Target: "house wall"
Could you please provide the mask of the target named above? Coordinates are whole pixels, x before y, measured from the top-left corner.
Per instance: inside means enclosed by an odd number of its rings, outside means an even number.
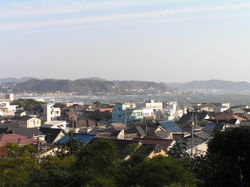
[[[193,155],[205,155],[207,151],[208,147],[207,143],[209,142],[205,142],[203,143],[193,147]],[[191,148],[186,151],[188,154],[191,154]]]
[[[163,108],[163,103],[161,102],[155,102],[154,100],[150,100],[150,102],[146,103],[146,107],[144,108],[149,109],[162,110]]]
[[[155,157],[160,155],[163,156],[167,157],[169,155],[167,154],[166,153],[166,152],[162,150],[160,152],[156,153],[157,152],[153,152],[146,158],[151,159]]]
[[[155,114],[154,110],[156,109],[150,108],[144,108],[142,111],[142,115],[145,117],[151,117],[155,118]]]
[[[46,116],[46,120],[49,121],[47,122],[60,119],[61,115],[61,109],[53,106],[52,104],[47,104],[49,105],[45,105],[44,108]]]
[[[115,123],[123,123],[125,124],[133,122],[142,120],[143,118],[143,110],[141,109],[137,109],[129,107],[130,106],[134,107],[134,105],[126,104],[117,104],[112,112],[112,122]]]
[[[125,130],[121,130],[121,131],[117,137],[117,139],[124,139],[124,134],[125,136],[124,131]]]
[[[26,123],[26,125],[27,123],[26,128],[31,128],[40,127],[41,125],[41,120],[37,118],[32,118],[26,121],[28,122]]]

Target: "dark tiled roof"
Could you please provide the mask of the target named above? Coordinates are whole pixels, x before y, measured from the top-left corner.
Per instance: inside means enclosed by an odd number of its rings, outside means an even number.
[[[136,151],[137,153],[142,154],[146,157],[148,156],[157,149],[159,150],[161,149],[158,145],[152,144],[142,144]]]
[[[1,127],[0,130],[0,134],[7,134],[11,132],[11,128],[7,127]]]
[[[27,111],[23,110],[18,110],[14,113],[16,114],[20,114]]]
[[[168,151],[169,147],[171,146],[174,141],[175,140],[169,139],[161,139],[145,138],[138,139],[140,138],[138,138],[133,139],[136,140],[144,144],[152,144],[160,146],[165,152]]]
[[[185,114],[179,119],[178,123],[180,124],[184,124],[191,123],[194,119],[194,121],[198,120],[196,121],[203,121],[205,118],[209,113],[207,112],[190,112],[186,114]]]
[[[29,138],[39,135],[43,134],[42,133],[38,128],[13,128],[12,131],[13,134],[17,134],[29,137]]]
[[[62,131],[63,133],[62,129],[45,128],[40,128],[39,130],[43,133],[42,134],[46,135],[45,139],[47,143],[53,143],[54,141],[58,136]]]
[[[144,137],[145,136],[145,132],[142,128],[141,126],[136,126],[125,130],[125,135],[132,134],[137,134],[137,137]]]
[[[27,116],[23,116],[21,117],[15,117],[11,118],[11,120],[20,121],[26,121],[35,117]]]
[[[111,133],[110,137],[116,137],[120,134],[122,130],[115,130]]]
[[[11,128],[11,129],[15,128],[19,128],[20,127],[19,124],[15,123],[10,122],[12,123],[8,122],[6,123],[0,124],[0,128]]]
[[[79,120],[81,121],[77,121],[76,125],[78,128],[83,127],[106,127],[107,125],[100,122],[95,121],[91,120]]]
[[[17,125],[7,125],[4,127],[0,126],[0,134],[4,133],[7,134],[16,134],[29,137],[30,138],[34,137],[32,136],[40,135],[42,134],[40,130],[37,128],[24,128],[20,127]]]

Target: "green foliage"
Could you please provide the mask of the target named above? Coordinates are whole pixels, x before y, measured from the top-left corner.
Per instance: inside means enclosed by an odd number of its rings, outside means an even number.
[[[187,152],[186,154],[187,147],[187,143],[183,140],[179,140],[181,141],[176,142],[176,144],[172,147],[168,153],[172,158],[189,158],[189,156]]]
[[[19,100],[15,100],[11,103],[14,105],[18,105],[18,107],[26,109],[30,109],[32,107],[39,106],[43,106],[41,105],[45,103],[38,101],[37,101],[33,99],[17,99]]]
[[[6,150],[7,148],[7,153],[8,157],[14,157],[23,156],[27,156],[34,157],[35,155],[38,151],[37,152],[37,147],[34,145],[30,145],[32,144],[25,145],[21,147],[14,143],[7,143],[5,146]]]
[[[95,180],[98,178],[104,178],[111,181],[115,180],[115,177],[117,173],[117,169],[119,165],[119,161],[114,142],[110,140],[106,139],[95,139],[89,144],[88,144],[81,149],[77,156],[77,160],[75,166],[74,165],[75,171],[75,175],[77,180],[77,185],[86,183],[89,181]]]
[[[7,152],[8,152],[7,157],[4,157],[0,159],[0,186],[24,186],[29,184],[30,179],[31,179],[33,174],[38,172],[40,168],[40,166],[34,156],[34,154],[36,151],[35,147],[31,145],[23,146],[25,147],[20,147],[15,144],[6,144]]]
[[[61,108],[61,109],[66,107],[66,104],[62,103],[57,103],[53,106],[56,107]]]
[[[97,101],[93,102],[93,104],[95,107],[99,107],[103,105],[102,104],[100,101]]]
[[[216,163],[221,163],[223,159],[224,167],[220,174],[226,177],[222,179],[226,181],[224,182],[234,184],[240,186],[249,186],[250,184],[250,146],[250,128],[232,128],[220,133],[217,133],[213,139],[209,142],[208,146],[208,150],[209,154],[217,158]],[[225,176],[225,171],[227,171],[228,177]]]
[[[152,159],[146,159],[142,162],[135,165],[131,166],[132,165],[127,165],[123,167],[119,176],[119,185],[124,187],[137,185],[142,186],[148,187],[155,186],[155,187],[160,186],[164,186],[169,185],[176,182],[181,184],[182,186],[187,185],[192,186],[196,186],[197,180],[193,174],[184,168],[180,162],[174,159],[159,156]]]
[[[83,145],[80,141],[74,138],[72,134],[69,134],[68,139],[66,143],[59,144],[57,145],[58,147],[57,156],[61,157],[62,158],[66,156],[75,155],[78,153]]]
[[[215,134],[214,138],[209,142],[208,147],[208,154],[204,156],[196,156],[193,158],[182,160],[185,166],[195,174],[202,182],[203,186],[214,187],[224,187],[231,186],[235,187],[240,186],[249,186],[250,178],[249,170],[250,166],[250,129],[240,128],[233,128],[231,129],[227,129],[226,131]]]
[[[115,143],[111,140],[105,139],[95,139],[85,146],[75,147],[75,142],[73,141],[69,144],[65,144],[68,150],[72,149],[71,154],[66,154],[63,156],[58,155],[54,156],[49,156],[42,159],[38,159],[34,155],[35,153],[33,148],[29,146],[19,147],[13,144],[9,144],[7,147],[10,153],[7,157],[0,159],[0,186],[62,186],[107,187],[117,187],[143,186],[147,187],[156,186],[181,186],[196,186],[197,180],[192,173],[185,169],[181,163],[174,159],[159,156],[152,159],[147,159],[134,151],[136,144],[129,147],[131,158],[126,161],[119,160]]]
[[[69,156],[62,158],[55,156],[49,156],[42,160],[43,161],[39,164],[41,165],[41,169],[32,177],[33,184],[35,184],[38,186],[59,186],[59,184],[63,184],[63,186],[69,186],[71,182],[72,178],[72,172],[71,174],[73,164],[75,163],[75,157],[73,156]]]

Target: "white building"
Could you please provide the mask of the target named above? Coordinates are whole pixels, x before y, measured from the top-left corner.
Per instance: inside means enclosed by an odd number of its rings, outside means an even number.
[[[65,121],[48,121],[44,123],[41,127],[46,128],[51,128],[62,129],[66,129],[67,127],[67,122]]]
[[[5,97],[5,99],[10,101],[11,102],[15,101],[14,100],[14,94],[6,94]]]
[[[168,101],[166,108],[165,107],[165,112],[167,115],[168,116],[168,120],[173,120],[178,116],[177,111],[177,102],[173,101],[169,102]]]
[[[16,111],[17,105],[11,105],[9,101],[0,101],[0,116],[2,113],[2,116],[14,116]]]
[[[51,121],[60,119],[61,115],[61,109],[58,107],[54,107],[54,105],[52,104],[46,104],[48,105],[44,105],[44,110],[46,117],[46,121],[49,122]]]
[[[221,113],[228,110],[230,107],[230,103],[220,103],[218,104],[214,104],[215,106],[214,112],[217,113]]]
[[[151,108],[143,108],[142,111],[142,115],[146,118],[155,118],[155,109]]]
[[[163,110],[163,103],[161,102],[156,102],[153,100],[151,100],[145,104],[145,108],[147,109],[162,110]]]

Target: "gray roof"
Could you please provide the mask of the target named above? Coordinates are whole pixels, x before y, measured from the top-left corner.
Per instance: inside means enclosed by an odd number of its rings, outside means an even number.
[[[17,134],[25,136],[30,137],[30,138],[38,135],[42,135],[42,132],[37,128],[13,128],[12,131],[13,134]]]

